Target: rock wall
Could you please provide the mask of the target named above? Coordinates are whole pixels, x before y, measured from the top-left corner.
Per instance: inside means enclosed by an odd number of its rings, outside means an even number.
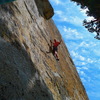
[[[52,19],[50,19],[53,15],[54,14],[53,9],[48,0],[17,0],[17,1],[10,3],[2,5],[0,5],[0,100],[88,100],[88,98],[83,85],[82,84],[73,62],[63,41],[59,47],[58,55],[59,53],[60,62],[56,61],[54,57],[50,51],[50,46],[47,44],[50,44],[50,40],[52,40],[55,38],[59,40],[61,39],[61,36]]]

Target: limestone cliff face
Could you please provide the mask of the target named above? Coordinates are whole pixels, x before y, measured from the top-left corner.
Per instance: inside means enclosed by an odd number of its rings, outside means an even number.
[[[17,1],[10,3],[2,5],[0,5],[0,100],[88,100],[88,98],[84,88],[81,82],[73,62],[63,41],[59,47],[59,56],[60,60],[61,61],[57,62],[52,54],[53,53],[46,53],[49,52],[50,48],[48,44],[50,44],[50,40],[52,40],[55,38],[59,40],[61,39],[61,36],[54,23],[52,19],[50,19],[53,15],[54,14],[53,9],[48,1],[49,0],[17,0]]]

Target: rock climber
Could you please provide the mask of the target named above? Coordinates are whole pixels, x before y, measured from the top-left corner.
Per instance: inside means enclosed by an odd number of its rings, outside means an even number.
[[[59,60],[58,55],[58,47],[62,40],[59,42],[58,42],[55,38],[53,42],[50,40],[51,43],[53,48],[52,50],[54,57],[55,55],[56,60],[60,61]]]

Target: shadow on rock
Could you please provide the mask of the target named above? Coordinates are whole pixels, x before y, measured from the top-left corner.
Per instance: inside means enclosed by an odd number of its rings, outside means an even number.
[[[35,66],[32,62],[26,51],[23,48],[19,49],[15,46],[10,43],[5,41],[4,39],[0,38],[0,100],[53,100],[52,94],[51,93],[49,89],[44,82]]]

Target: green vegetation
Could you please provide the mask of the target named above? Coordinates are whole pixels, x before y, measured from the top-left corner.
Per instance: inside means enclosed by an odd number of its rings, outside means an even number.
[[[0,4],[3,4],[8,3],[16,0],[0,0]]]
[[[83,22],[83,26],[85,26],[88,30],[88,31],[92,33],[95,32],[97,33],[97,36],[95,38],[100,40],[100,0],[70,0],[77,3],[77,5],[80,5],[82,9],[88,9],[86,12],[87,16],[93,16],[94,18],[94,20],[88,21],[85,19]]]

